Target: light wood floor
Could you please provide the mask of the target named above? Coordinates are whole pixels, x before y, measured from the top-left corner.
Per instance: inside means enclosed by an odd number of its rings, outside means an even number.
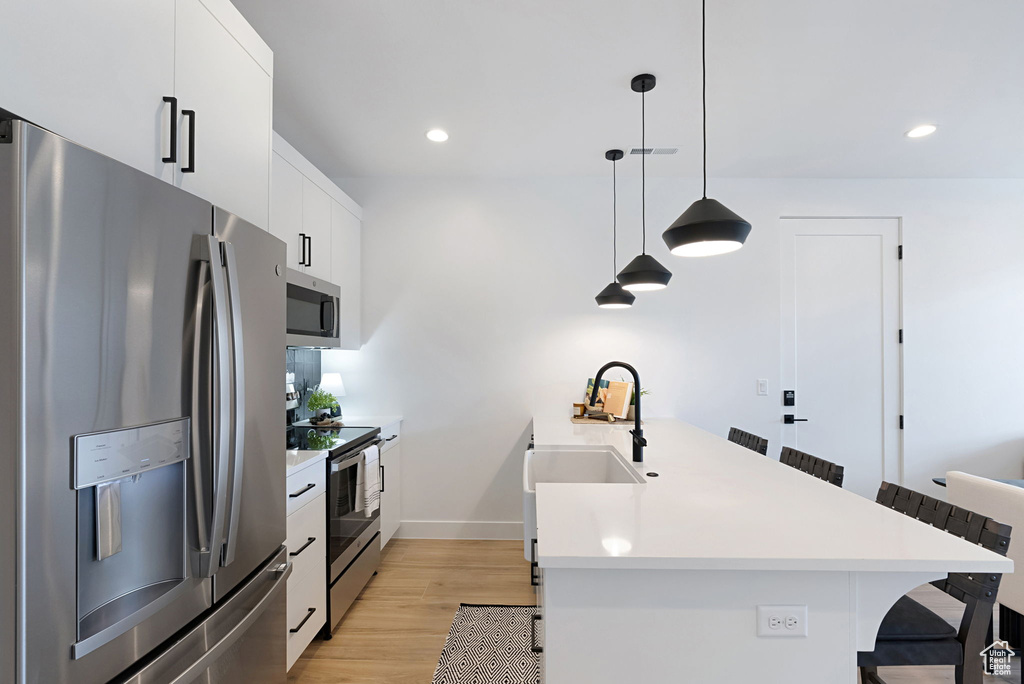
[[[534,600],[527,563],[523,558],[521,541],[454,541],[393,539],[384,550],[379,574],[364,589],[329,642],[315,639],[289,673],[290,684],[429,684],[459,603],[506,604],[532,604]],[[890,684],[953,684],[953,667],[881,668],[879,674]],[[926,584],[911,595],[957,626],[962,604]],[[986,677],[986,684],[1020,683],[1019,660],[1015,660],[1016,671],[1012,678]]]

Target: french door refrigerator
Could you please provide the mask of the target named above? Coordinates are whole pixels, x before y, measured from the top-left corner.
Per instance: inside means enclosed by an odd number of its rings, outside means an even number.
[[[0,682],[24,684],[283,682],[285,677],[285,578],[291,569],[283,545],[286,536],[280,367],[285,341],[285,243],[186,192],[22,121],[0,122],[0,524]]]

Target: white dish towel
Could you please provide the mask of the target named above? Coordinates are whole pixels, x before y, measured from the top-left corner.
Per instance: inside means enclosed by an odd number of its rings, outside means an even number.
[[[372,445],[363,451],[363,475],[362,479],[363,511],[366,517],[372,517],[373,513],[380,507],[380,466],[379,459],[380,453],[378,445]]]

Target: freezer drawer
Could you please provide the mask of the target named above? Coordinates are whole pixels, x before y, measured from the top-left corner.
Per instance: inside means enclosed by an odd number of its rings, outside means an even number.
[[[285,632],[287,608],[285,587],[292,566],[287,560],[287,552],[283,546],[275,556],[262,566],[225,601],[209,613],[204,620],[181,635],[126,677],[115,680],[127,684],[190,684],[197,681],[206,684],[234,684],[241,681],[250,684],[282,684],[286,677],[286,645],[282,636]]]

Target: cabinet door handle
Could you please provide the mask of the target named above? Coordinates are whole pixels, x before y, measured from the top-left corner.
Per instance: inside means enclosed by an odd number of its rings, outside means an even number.
[[[306,256],[306,235],[303,233],[299,233],[300,241],[300,251],[301,249],[299,264],[301,266],[305,266]]]
[[[188,137],[188,165],[181,168],[182,173],[195,173],[195,126],[196,114],[194,110],[186,110],[182,109],[182,116],[189,118]]]
[[[316,541],[316,537],[309,537],[306,543],[294,551],[289,553],[289,556],[294,557],[300,554],[313,543]]]
[[[385,485],[384,487],[385,482],[384,477],[385,479],[385,469],[383,464],[379,465],[380,471],[380,491],[382,494],[385,490]]]
[[[312,489],[316,486],[315,483],[310,483],[301,489],[293,493],[289,494],[289,498],[296,498],[300,496],[308,491]]]
[[[163,96],[163,102],[171,104],[170,113],[170,121],[169,140],[170,150],[169,155],[162,158],[163,163],[176,163],[177,159],[177,139],[178,115],[177,98],[172,96]]]
[[[306,261],[305,265],[308,267],[312,266],[311,260],[312,250],[312,240],[311,236],[308,236],[304,239],[308,240],[308,248],[306,251]]]
[[[289,630],[290,633],[298,633],[305,624],[312,616],[316,611],[315,607],[310,607],[306,615],[296,627]]]

